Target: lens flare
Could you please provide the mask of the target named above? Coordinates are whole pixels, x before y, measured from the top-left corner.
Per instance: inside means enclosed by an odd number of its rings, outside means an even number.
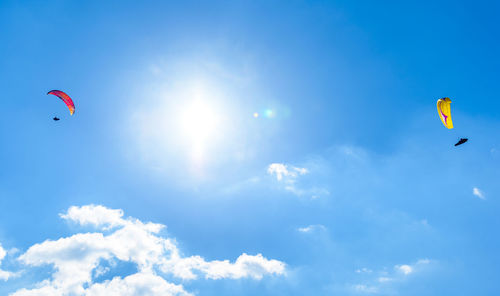
[[[275,112],[271,109],[266,109],[264,112],[264,116],[267,118],[274,118],[275,116]]]

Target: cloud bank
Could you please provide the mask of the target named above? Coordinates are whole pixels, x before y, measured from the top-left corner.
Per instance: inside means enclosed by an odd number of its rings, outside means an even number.
[[[231,279],[250,278],[258,280],[265,276],[285,274],[285,264],[280,261],[266,258],[260,254],[254,255],[242,254],[233,262],[226,260],[207,261],[200,256],[184,257],[173,239],[159,235],[164,225],[148,222],[146,223],[130,217],[124,218],[123,211],[109,208],[99,205],[88,205],[80,207],[72,206],[60,217],[77,225],[95,227],[96,231],[92,233],[79,233],[56,240],[48,240],[32,246],[17,258],[27,268],[50,265],[53,269],[50,277],[29,287],[18,290],[10,295],[17,296],[40,295],[84,295],[88,296],[103,295],[193,295],[180,284],[169,282],[174,280],[185,281],[194,280],[202,277],[206,279]],[[114,268],[117,261],[131,264],[136,268],[134,273],[99,281],[99,277],[108,274],[110,269]],[[0,247],[0,260],[6,255]],[[9,278],[0,272],[0,278]]]

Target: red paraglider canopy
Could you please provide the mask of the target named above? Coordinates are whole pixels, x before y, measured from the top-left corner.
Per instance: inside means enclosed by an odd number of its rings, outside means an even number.
[[[72,116],[75,111],[75,106],[71,98],[67,94],[62,91],[58,90],[52,90],[47,93],[47,94],[51,94],[56,96],[60,98],[67,106]]]

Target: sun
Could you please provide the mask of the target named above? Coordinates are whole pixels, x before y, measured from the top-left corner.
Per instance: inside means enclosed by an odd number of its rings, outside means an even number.
[[[215,110],[213,105],[206,101],[200,99],[196,99],[184,106],[181,111],[180,124],[181,135],[190,147],[193,158],[201,160],[205,151],[213,142],[216,135],[216,131],[219,127],[220,123],[220,117]]]
[[[134,129],[139,141],[138,147],[144,159],[151,163],[155,170],[171,170],[184,173],[199,180],[210,178],[209,173],[210,169],[220,165],[228,156],[227,150],[231,147],[236,125],[235,121],[237,109],[231,103],[224,88],[218,84],[205,80],[198,79],[194,80],[183,80],[179,82],[163,86],[152,93],[160,94],[155,100],[144,105],[144,110],[135,111],[134,120]]]
[[[201,100],[195,100],[183,108],[181,118],[181,128],[184,136],[193,142],[204,142],[210,139],[214,132],[218,123],[218,116],[209,104]]]

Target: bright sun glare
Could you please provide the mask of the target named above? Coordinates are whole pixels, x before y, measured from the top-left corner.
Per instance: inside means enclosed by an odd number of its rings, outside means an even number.
[[[142,112],[137,115],[141,129],[139,134],[141,141],[140,149],[144,149],[145,158],[154,162],[154,166],[161,169],[166,168],[187,169],[190,175],[203,178],[210,167],[220,161],[220,154],[227,149],[226,142],[233,128],[227,124],[231,116],[230,107],[227,103],[225,93],[216,85],[202,80],[183,81],[156,91],[165,94],[158,98],[158,104],[148,104],[147,112]]]
[[[215,127],[217,122],[217,118],[215,114],[208,104],[205,104],[203,101],[197,100],[188,105],[183,111],[182,118],[182,128],[185,135],[187,137],[194,142],[203,141],[210,137]]]
[[[218,123],[218,116],[209,104],[201,100],[198,99],[185,106],[181,112],[181,125],[182,135],[188,142],[192,149],[192,155],[196,161],[200,161],[203,157],[204,152],[214,136]]]

